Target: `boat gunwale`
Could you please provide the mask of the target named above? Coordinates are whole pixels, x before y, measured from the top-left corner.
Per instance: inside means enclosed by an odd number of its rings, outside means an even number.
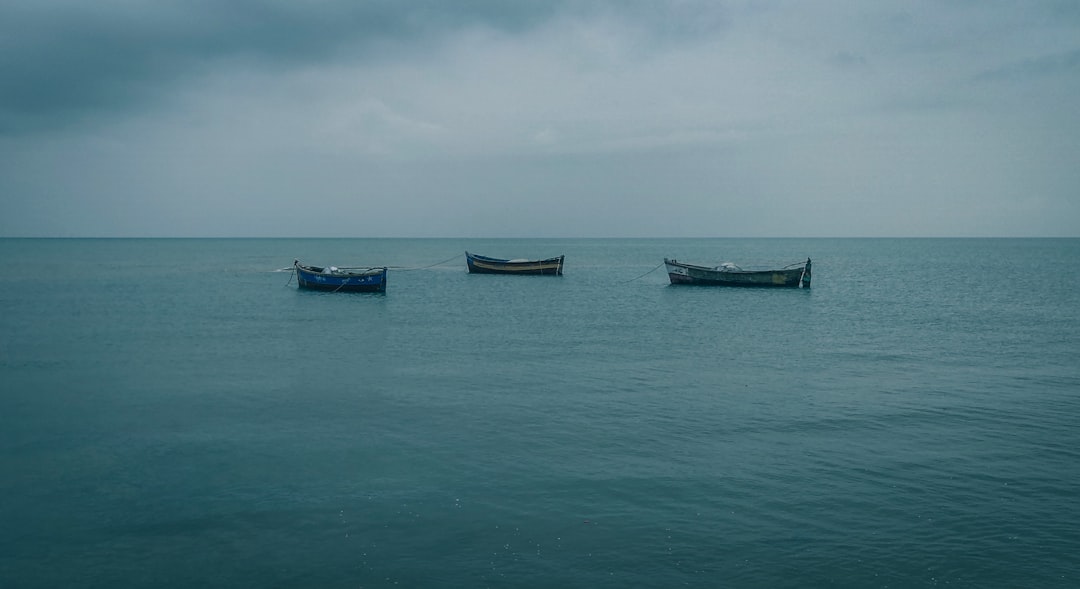
[[[342,267],[337,267],[339,271],[328,273],[323,272],[324,269],[329,268],[329,266],[323,267],[305,265],[298,262],[294,262],[294,268],[305,273],[313,275],[328,277],[348,278],[353,277],[365,277],[385,275],[388,267],[384,266],[374,266],[366,268],[363,272],[342,272]]]
[[[802,272],[805,268],[805,262],[800,262],[801,266],[792,265],[788,267],[777,269],[749,270],[743,269],[721,269],[717,267],[711,267],[679,262],[677,260],[665,258],[664,264],[713,273],[720,273],[736,275],[743,274],[771,274],[781,272]]]
[[[519,265],[532,264],[559,263],[564,260],[565,255],[561,255],[548,258],[536,259],[506,259],[496,258],[472,253],[465,251],[466,255],[468,259],[487,262],[496,263],[503,265]]]

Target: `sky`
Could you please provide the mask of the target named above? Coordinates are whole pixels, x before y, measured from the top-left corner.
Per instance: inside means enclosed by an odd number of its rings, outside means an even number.
[[[1080,2],[1073,0],[821,0],[542,0],[4,0],[0,5],[0,237],[1080,237]]]

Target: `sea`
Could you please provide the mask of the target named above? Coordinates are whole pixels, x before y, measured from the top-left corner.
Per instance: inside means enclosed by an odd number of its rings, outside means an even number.
[[[1,239],[0,253],[8,265],[0,280],[0,588],[271,588],[1080,587],[1080,239],[741,239]],[[669,285],[664,257],[702,265],[779,266],[813,259],[812,288],[752,289]],[[317,265],[390,267],[385,294],[299,291],[291,269],[296,260]],[[564,276],[471,275],[466,270],[464,251],[505,258],[565,257]]]

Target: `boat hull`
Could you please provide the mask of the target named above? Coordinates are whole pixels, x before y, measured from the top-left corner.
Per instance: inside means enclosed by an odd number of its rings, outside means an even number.
[[[797,287],[809,288],[811,280],[811,262],[809,258],[804,265],[791,268],[759,271],[720,269],[678,262],[676,260],[664,259],[671,285],[727,286],[740,287],[799,288]]]
[[[381,293],[386,291],[386,277],[387,271],[386,267],[365,269],[360,271],[340,270],[327,272],[324,268],[294,264],[298,287],[302,289],[335,292],[372,292]]]
[[[469,273],[492,274],[535,275],[562,275],[562,271],[564,256],[538,260],[506,260],[477,255],[465,252]]]

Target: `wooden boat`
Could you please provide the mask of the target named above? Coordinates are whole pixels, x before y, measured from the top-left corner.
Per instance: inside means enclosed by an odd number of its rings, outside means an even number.
[[[537,260],[517,259],[510,260],[494,258],[473,254],[465,251],[469,273],[485,273],[531,275],[562,275],[562,271],[564,256]]]
[[[370,267],[366,268],[352,267],[341,268],[332,266],[322,267],[301,264],[298,260],[294,260],[294,268],[299,288],[336,292],[385,292],[387,267]]]
[[[664,262],[672,285],[699,285],[761,287],[798,287],[809,288],[811,281],[811,259],[778,269],[754,270],[745,270],[733,264],[728,263],[715,267],[710,267],[688,264],[665,258]]]

